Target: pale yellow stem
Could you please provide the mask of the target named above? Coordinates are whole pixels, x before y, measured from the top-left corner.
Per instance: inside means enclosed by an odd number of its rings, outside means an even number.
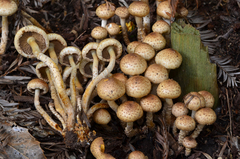
[[[8,20],[7,16],[2,16],[2,34],[0,48],[0,55],[4,54],[5,52],[6,47],[7,43],[9,29],[8,31]]]
[[[54,44],[50,42],[49,45],[48,51],[49,53],[50,58],[57,64],[58,64],[58,58],[54,49]]]

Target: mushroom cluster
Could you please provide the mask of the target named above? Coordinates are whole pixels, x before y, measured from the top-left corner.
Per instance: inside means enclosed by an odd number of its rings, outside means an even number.
[[[171,126],[172,113],[176,118],[173,127],[173,134],[178,137],[179,144],[186,147],[186,156],[190,153],[189,149],[196,147],[195,143],[186,143],[195,139],[203,128],[202,126],[212,124],[216,119],[216,115],[211,108],[214,102],[208,91],[201,91],[197,93],[192,92],[184,97],[184,103],[175,103],[172,101],[181,95],[181,86],[173,79],[169,79],[169,73],[171,69],[177,69],[182,64],[182,56],[178,51],[171,48],[166,48],[167,44],[167,38],[170,32],[170,26],[166,19],[171,19],[171,12],[168,1],[163,2],[158,5],[157,14],[163,18],[154,24],[150,33],[148,21],[149,13],[150,9],[148,3],[141,1],[133,1],[128,8],[126,7],[115,8],[113,4],[109,2],[99,5],[96,11],[96,15],[101,19],[101,26],[97,26],[92,30],[91,35],[97,41],[86,44],[82,49],[75,46],[67,46],[65,39],[56,33],[46,34],[44,30],[32,25],[26,26],[18,30],[15,36],[14,43],[15,47],[19,54],[27,58],[35,58],[40,61],[36,67],[37,79],[30,81],[27,89],[35,94],[35,99],[34,103],[37,111],[41,114],[51,127],[63,135],[67,147],[74,148],[78,146],[84,146],[88,145],[92,142],[90,149],[93,155],[97,158],[114,158],[108,154],[104,153],[104,145],[103,138],[99,137],[94,140],[97,132],[90,128],[91,121],[98,124],[110,132],[111,130],[107,124],[112,121],[111,114],[115,114],[122,126],[127,137],[131,137],[144,133],[141,128],[146,127],[150,130],[154,130],[155,126],[154,117],[163,108],[161,112],[166,121],[167,126]],[[126,21],[129,16],[134,16],[138,29],[136,41],[130,42],[126,26]],[[39,102],[39,95],[47,93],[50,89],[50,94],[53,101],[48,105],[51,112],[60,121],[55,121],[41,106]],[[127,47],[127,54],[122,55],[124,44],[119,43],[118,36],[120,29],[116,23],[108,23],[108,20],[115,15],[118,17],[121,25],[123,39]],[[145,119],[143,125],[135,124],[138,119]],[[145,156],[137,151],[130,155],[131,156]],[[192,135],[186,137],[190,131],[193,131]],[[191,116],[187,115],[189,110],[191,110]]]

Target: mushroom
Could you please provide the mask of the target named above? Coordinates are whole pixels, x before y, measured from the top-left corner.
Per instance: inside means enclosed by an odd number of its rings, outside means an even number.
[[[147,3],[139,1],[135,1],[131,3],[128,8],[129,13],[135,17],[135,19],[138,29],[138,41],[142,41],[145,37],[145,32],[142,21],[142,18],[149,14],[150,10],[149,5]]]
[[[150,64],[152,65],[148,66],[145,72],[144,76],[148,78],[153,84],[159,84],[165,80],[166,80],[170,77],[169,76],[167,69],[161,65],[157,64]]]
[[[210,108],[201,108],[201,109],[197,111],[195,115],[195,119],[198,124],[196,128],[192,134],[190,136],[194,138],[195,139],[200,133],[205,125],[211,125],[215,122],[217,117],[215,112]]]
[[[145,59],[141,56],[135,53],[130,53],[132,54],[127,54],[123,57],[122,58],[120,62],[120,68],[122,72],[128,75],[132,75],[130,76],[142,74],[146,69],[147,67],[147,63]]]
[[[116,37],[119,33],[120,31],[120,27],[115,23],[108,23],[106,26],[106,28],[111,39],[112,38],[116,38]]]
[[[151,83],[146,77],[142,76],[133,76],[131,77],[127,80],[125,85],[126,87],[126,94],[131,97],[137,98],[141,98],[149,94],[151,90]]]
[[[2,16],[2,30],[1,34],[2,34],[0,46],[0,55],[4,54],[5,52],[6,47],[7,43],[9,29],[8,28],[8,21],[7,17],[12,15],[13,14],[17,11],[18,7],[15,1],[11,0],[1,0],[0,3],[0,16]]]
[[[191,152],[191,149],[197,147],[197,143],[195,139],[192,137],[188,136],[184,138],[182,143],[185,148],[185,156],[189,156]]]
[[[180,116],[186,115],[188,114],[188,110],[186,106],[185,108],[185,104],[182,102],[179,102],[175,103],[172,107],[172,113],[176,118]],[[174,121],[172,129],[173,134],[176,138],[177,134],[177,128],[175,122],[176,121]]]
[[[126,101],[119,106],[117,110],[117,116],[121,121],[126,122],[127,122],[127,126],[125,128],[125,133],[128,137],[132,137],[136,135],[138,133],[138,129],[133,129],[133,122],[141,118],[143,114],[143,112],[142,108],[137,102],[131,101]]]
[[[99,42],[107,37],[108,33],[105,27],[98,26],[94,28],[91,32],[91,36],[95,39],[96,39],[96,42],[99,43]]]
[[[150,33],[150,10],[149,13],[145,16],[143,18],[143,26],[147,35],[148,34]],[[149,0],[141,0],[141,1],[147,3],[145,4],[149,5]]]
[[[59,98],[62,102],[65,108],[68,117],[66,123],[68,130],[72,130],[74,126],[75,121],[74,110],[72,109],[72,105],[70,100],[66,94],[65,85],[63,81],[59,70],[58,67],[52,59],[45,55],[43,53],[48,49],[49,43],[47,35],[44,31],[39,28],[35,26],[30,25],[22,28],[16,33],[14,40],[14,45],[19,54],[20,54],[25,57],[29,58],[33,58],[35,57],[39,60],[45,63],[48,67],[52,75],[54,81],[54,85],[57,91]]]
[[[153,33],[150,33],[146,36],[142,42],[147,43],[153,47],[156,51],[162,50],[166,45],[166,41],[164,37],[160,34],[156,32],[151,32]]]
[[[164,1],[165,0],[155,0],[156,2],[156,9],[160,3]],[[156,19],[158,20],[161,20],[162,19],[158,14]]]
[[[177,117],[175,121],[176,127],[180,130],[178,138],[178,143],[181,145],[184,138],[189,132],[190,131],[194,130],[196,125],[195,120],[191,117],[187,115],[184,115]]]
[[[130,41],[128,37],[126,24],[126,20],[129,16],[128,8],[124,6],[120,7],[118,7],[115,11],[115,13],[118,17],[119,15],[120,21],[120,22],[122,30],[123,39],[126,45],[129,45]]]
[[[107,77],[109,78],[104,78],[98,83],[97,88],[97,92],[99,97],[104,100],[107,100],[110,107],[111,107],[116,113],[118,108],[117,104],[116,104],[110,101],[114,101],[121,97],[125,94],[125,84],[117,79],[112,77]]]
[[[107,20],[113,16],[114,16],[115,12],[115,6],[113,6],[109,1],[108,4],[104,3],[106,4],[102,4],[97,7],[96,11],[96,15],[101,19],[102,19],[101,23],[101,27],[104,27],[104,29],[107,23]]]
[[[112,130],[112,129],[111,127],[107,125],[111,120],[111,116],[109,112],[105,109],[101,108],[94,112],[93,117],[93,121],[97,124],[101,125],[105,130]]]
[[[205,107],[212,108],[214,106],[214,102],[215,100],[213,96],[210,92],[204,90],[197,92],[204,97],[203,98],[205,99]]]
[[[196,111],[201,108],[205,106],[205,100],[203,96],[196,92],[191,92],[187,94],[184,98],[184,102],[187,108],[192,111],[191,116],[193,118],[194,118]]]
[[[154,56],[155,58],[155,52],[154,48],[150,45],[146,43],[142,43],[142,44],[136,46],[135,51],[134,49],[134,53],[135,53],[141,56],[146,60],[148,61],[152,59]]]
[[[140,100],[140,104],[143,110],[143,111],[147,112],[146,119],[146,125],[151,129],[152,129],[156,126],[155,125],[153,122],[153,113],[158,112],[162,107],[162,103],[160,99],[155,95],[154,94],[150,94],[146,96],[141,98]]]
[[[98,67],[94,66],[94,62],[89,61],[85,59],[82,59],[79,65],[79,70],[82,75],[86,78],[90,78],[95,79],[97,77],[99,73],[97,72],[102,72],[102,70],[103,70],[105,66],[105,62],[103,61],[99,61]],[[98,70],[93,70],[96,69]]]
[[[89,100],[93,90],[99,81],[108,76],[109,74],[113,69],[114,68],[116,59],[121,56],[122,52],[122,46],[120,42],[115,39],[109,38],[107,39],[105,39],[100,42],[97,49],[97,53],[98,57],[100,60],[109,61],[109,63],[107,67],[93,80],[90,82],[85,91],[83,95],[82,102],[82,107],[84,112],[86,113],[89,107]],[[105,57],[103,52],[107,50],[109,58]]]
[[[127,47],[127,51],[130,55],[130,53],[134,53],[136,46],[139,46],[137,45],[142,44],[142,43],[138,41],[134,41],[130,43],[129,43]]]
[[[46,94],[48,91],[48,87],[47,83],[40,79],[33,79],[28,83],[27,87],[28,91],[35,94],[34,97],[34,104],[36,109],[47,122],[51,127],[63,135],[64,133],[60,126],[45,112],[45,110],[40,106],[39,97],[42,94]]]
[[[172,10],[170,5],[168,1],[164,1],[160,3],[157,8],[157,15],[158,15],[164,19],[169,25],[171,24],[170,20],[172,17]]]
[[[134,151],[130,153],[128,157],[128,159],[147,159],[147,157],[140,151]]]
[[[166,107],[166,120],[167,124],[170,124],[171,120],[171,115],[173,103],[172,99],[178,98],[181,94],[181,88],[180,86],[175,80],[171,79],[167,79],[160,83],[157,88],[157,94],[160,98],[164,98],[165,99]]]
[[[161,34],[169,34],[171,30],[170,25],[166,22],[162,20],[159,20],[157,21],[153,24],[152,29],[153,32],[157,32]]]

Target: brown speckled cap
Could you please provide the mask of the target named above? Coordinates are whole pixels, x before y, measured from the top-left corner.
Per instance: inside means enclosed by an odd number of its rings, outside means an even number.
[[[205,101],[205,107],[213,108],[212,107],[214,106],[214,102],[215,100],[213,96],[210,92],[203,90],[198,92],[198,93],[202,95],[204,97]]]
[[[195,117],[196,120],[199,124],[204,125],[209,125],[213,124],[216,120],[217,117],[215,112],[210,108],[202,108],[196,112]]]
[[[130,53],[134,53],[135,48],[140,44],[141,44],[143,43],[136,41],[134,41],[130,43],[127,47],[127,51],[130,55]]]
[[[119,98],[125,94],[125,84],[117,79],[112,77],[107,77],[109,78],[104,78],[98,83],[97,88],[97,92],[99,97],[105,100],[109,100],[111,101],[115,100]]]
[[[115,11],[115,6],[114,9],[112,7],[108,6],[104,3],[105,4],[101,4],[101,5],[97,7],[96,12],[96,14],[99,18],[107,20],[108,19],[112,17],[113,15],[114,17]]]
[[[48,91],[48,84],[42,80],[37,78],[38,79],[33,79],[28,83],[27,88],[29,92],[34,93],[35,93],[35,89],[40,89],[40,94],[42,95],[47,93]]]
[[[189,149],[194,148],[197,146],[197,142],[196,141],[193,137],[188,136],[183,139],[183,143],[182,143],[185,148],[191,148]]]
[[[17,11],[18,7],[16,3],[12,0],[1,0],[0,3],[0,16],[9,16],[13,14]]]
[[[157,8],[157,15],[158,15],[166,19],[170,19],[171,17],[171,10],[170,5],[168,1],[164,1],[160,3]]]
[[[148,78],[152,83],[157,84],[161,83],[163,81],[168,79],[169,78],[169,74],[166,68],[161,65],[157,64],[151,64],[146,70],[144,76]]]
[[[155,59],[155,61],[156,63],[161,65],[168,69],[174,69],[178,68],[181,64],[182,62],[182,58],[181,54],[177,51],[171,48],[167,48],[167,49],[162,50],[156,54]]]
[[[191,117],[187,115],[182,115],[184,116],[180,116],[176,118],[175,123],[177,128],[184,131],[191,131],[195,129],[196,124],[195,120]]]
[[[101,40],[107,37],[108,33],[106,29],[106,28],[99,26],[96,27],[91,31],[91,35],[94,39]]]
[[[131,97],[137,98],[141,98],[149,94],[151,90],[151,83],[146,77],[142,76],[133,76],[131,77],[127,80],[125,86],[126,84],[126,94]]]
[[[143,17],[147,15],[149,13],[150,9],[148,4],[144,2],[140,1],[135,1],[133,2],[129,5],[129,6],[128,10],[131,15],[139,17]]]
[[[135,53],[130,53],[132,54],[127,54],[121,59],[120,64],[120,68],[122,72],[128,75],[137,75],[141,74],[145,71],[147,67],[147,63],[145,59],[139,55]]]
[[[115,14],[121,18],[121,19],[125,19],[129,17],[129,15],[130,15],[127,7],[123,6],[122,7],[118,7],[115,11]]]
[[[158,85],[157,90],[157,94],[160,98],[164,98],[173,99],[178,98],[181,94],[181,89],[180,85],[174,80],[172,79],[169,79],[165,80]]]
[[[106,28],[108,32],[108,34],[113,36],[119,34],[120,30],[119,24],[118,26],[116,23],[108,23],[106,26]]]
[[[91,142],[90,150],[93,156],[96,158],[103,154],[104,154],[105,149],[104,142],[102,137],[96,137],[98,138],[94,139],[92,143]]]
[[[164,37],[160,34],[156,32],[151,32],[153,33],[150,33],[145,37],[143,41],[144,43],[148,43],[150,45],[157,51],[161,50],[162,49],[166,46],[166,41]]]
[[[153,24],[152,28],[153,32],[157,32],[161,34],[169,34],[171,30],[170,25],[166,22],[163,20],[159,20]]]
[[[93,121],[98,124],[103,125],[104,125],[108,124],[111,120],[111,116],[109,112],[105,109],[101,109],[103,108],[96,110],[93,115]]]
[[[143,112],[142,108],[137,102],[131,101],[127,101],[123,103],[118,107],[117,114],[117,116],[121,121],[126,122],[133,122],[141,118],[143,114]]]
[[[176,117],[182,116],[183,115],[187,115],[189,111],[188,110],[186,106],[185,108],[185,104],[182,102],[179,102],[175,103],[172,107],[172,114]]]
[[[152,59],[155,55],[155,51],[153,47],[150,45],[146,43],[142,43],[142,44],[136,46],[135,51],[134,49],[134,53],[135,53],[141,56],[146,60],[148,61]]]
[[[162,107],[162,103],[160,99],[155,95],[154,94],[150,94],[140,99],[140,104],[142,107],[144,111],[149,112],[158,112]]]
[[[205,106],[205,100],[202,95],[201,95],[197,92],[191,92],[187,94],[184,98],[184,103],[185,103],[187,108],[191,110],[197,111],[199,109]]]

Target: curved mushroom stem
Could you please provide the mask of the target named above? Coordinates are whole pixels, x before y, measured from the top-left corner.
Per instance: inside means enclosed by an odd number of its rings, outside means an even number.
[[[89,107],[89,100],[92,92],[95,87],[100,80],[108,76],[108,75],[113,69],[115,65],[116,57],[115,52],[113,48],[113,46],[109,46],[107,49],[109,53],[110,57],[110,61],[108,65],[104,70],[104,71],[99,74],[95,79],[90,82],[85,91],[83,95],[82,102],[82,107],[84,112],[86,113],[88,111]]]
[[[185,136],[190,132],[188,131],[186,131],[180,130],[178,138],[178,142],[181,146],[183,141],[183,140]]]
[[[147,112],[146,117],[146,124],[148,128],[153,129],[155,127],[155,123],[153,121],[153,113],[151,112]]]
[[[169,126],[171,122],[171,115],[173,103],[172,99],[166,99],[165,98],[167,107],[166,112],[166,122]]]
[[[191,152],[191,148],[185,148],[185,156],[189,156]]]
[[[64,120],[60,114],[58,114],[58,113],[54,108],[54,104],[50,102],[48,106],[49,106],[51,112],[58,118],[61,123],[63,127],[63,132],[66,128],[66,125]]]
[[[202,130],[204,126],[205,125],[199,124],[198,124],[196,128],[192,134],[191,133],[190,137],[194,138],[194,139],[198,137],[198,136]]]
[[[109,108],[108,104],[104,103],[100,103],[96,104],[89,109],[87,113],[87,118],[90,119],[88,118],[92,117],[93,113],[98,110],[102,108]]]
[[[67,116],[64,109],[61,104],[58,96],[57,95],[56,90],[54,86],[54,84],[52,80],[52,78],[50,74],[49,68],[46,68],[45,71],[47,75],[49,81],[51,93],[51,96],[54,101],[55,108],[57,112],[61,114],[62,117],[66,122]]]
[[[132,137],[139,133],[138,129],[133,129],[133,122],[127,122],[127,124],[125,128],[125,133],[127,137]]]
[[[47,122],[52,128],[59,132],[63,135],[64,134],[61,128],[45,111],[40,105],[39,98],[40,94],[40,90],[39,89],[35,89],[35,91],[34,104],[36,109]]]
[[[96,54],[96,50],[92,50],[91,53],[93,58],[92,73],[92,79],[95,79],[98,75],[98,68],[99,62],[98,58]]]
[[[142,22],[142,18],[140,17],[135,16],[135,20],[138,28],[138,34],[137,38],[138,36],[138,41],[143,41],[143,40],[145,37],[145,33]]]
[[[117,112],[117,110],[119,106],[118,103],[117,105],[115,101],[107,101],[109,106],[113,111]]]
[[[8,20],[7,16],[2,16],[2,34],[0,48],[0,55],[4,54],[6,48],[8,36],[8,31],[9,33],[8,26]]]
[[[57,64],[58,64],[58,58],[54,49],[54,44],[50,42],[49,44],[49,48],[48,49],[50,58]]]
[[[176,138],[177,136],[177,128],[175,122],[176,121],[174,121],[172,129],[173,136]]]
[[[35,55],[37,59],[45,63],[49,68],[53,76],[54,84],[58,94],[59,98],[62,102],[63,104],[66,108],[67,114],[68,116],[66,124],[69,131],[73,129],[74,128],[75,118],[75,117],[72,105],[70,100],[65,91],[65,85],[63,81],[57,65],[56,65],[52,59],[45,55],[41,53],[40,52],[39,46],[37,44],[34,37],[29,37],[27,40],[28,44],[31,46],[33,54]]]
[[[130,41],[128,37],[127,29],[126,24],[126,19],[124,19],[120,18],[120,22],[122,29],[122,33],[123,39],[126,45],[127,45],[131,42]]]

